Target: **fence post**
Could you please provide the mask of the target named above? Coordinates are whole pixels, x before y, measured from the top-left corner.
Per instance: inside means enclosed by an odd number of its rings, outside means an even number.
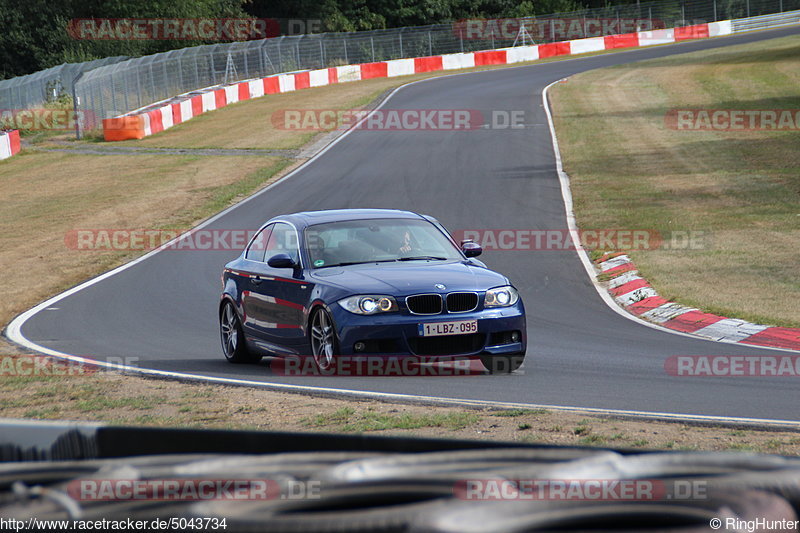
[[[713,0],[713,15],[715,23],[718,19],[717,14],[717,5],[716,0]]]
[[[460,41],[460,45],[461,53],[464,53],[464,46],[463,31],[463,27],[460,27],[459,30]]]
[[[116,94],[114,86],[113,73],[113,72],[109,75],[110,81],[111,95],[112,107],[111,111],[113,115],[116,110]],[[105,116],[104,107],[106,106],[103,106],[103,116]]]
[[[182,93],[185,86],[183,76],[182,63],[180,56],[180,55],[176,58],[177,61],[179,77],[178,81],[180,85],[180,90]]]
[[[345,64],[349,64],[348,54],[347,49],[347,37],[343,38],[344,56]]]
[[[373,62],[375,62],[375,53],[374,42],[374,38],[371,34],[370,39],[371,45],[372,61]]]
[[[400,58],[404,57],[403,47],[403,43],[402,34],[403,28],[401,28],[400,31],[399,36],[400,54]],[[373,54],[373,62],[374,60],[374,52]]]
[[[148,65],[149,69],[151,82],[151,101],[156,101],[157,99],[156,95],[156,91],[152,62]],[[126,112],[130,111],[127,108],[125,112]]]
[[[749,19],[750,15],[750,0],[747,0],[746,4],[747,8],[747,16]]]
[[[432,41],[431,32],[429,31],[428,30],[429,49],[429,56],[431,56],[433,55],[432,50]]]
[[[139,70],[137,68],[135,75],[136,75],[137,89],[137,108],[141,108],[142,106],[141,100],[142,98],[142,94],[140,76]]]
[[[319,40],[320,46],[320,62],[321,60],[320,68],[323,68],[325,65],[325,56],[324,47],[321,35],[320,38],[320,42]]]
[[[243,48],[242,50],[243,56],[243,60],[245,72],[245,79],[250,79],[249,70],[248,53],[249,49],[247,48]]]
[[[209,54],[211,65],[211,84],[209,85],[213,85],[216,84],[216,71],[214,59],[214,53],[213,51]],[[201,87],[197,87],[198,89]]]
[[[161,86],[165,88],[165,98],[168,98],[174,91],[169,88],[169,75],[166,63],[168,59],[164,58],[162,61],[164,78],[164,82]]]
[[[79,140],[81,139],[81,126],[79,117],[78,113],[79,103],[79,98],[77,95],[77,90],[76,85],[77,83],[83,75],[83,72],[81,72],[73,79],[72,86],[73,109],[75,121],[75,131],[76,139]]]
[[[126,72],[122,77],[123,81],[123,99],[125,108],[125,112],[129,112],[131,110],[129,106],[128,97],[128,77]]]

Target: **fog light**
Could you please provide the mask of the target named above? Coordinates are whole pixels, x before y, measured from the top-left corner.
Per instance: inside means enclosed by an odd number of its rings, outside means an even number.
[[[511,338],[512,342],[519,342],[520,338],[520,333],[517,331],[513,331],[511,334]]]
[[[358,342],[354,344],[354,350],[357,352],[362,352],[365,350],[366,346],[364,342]]]

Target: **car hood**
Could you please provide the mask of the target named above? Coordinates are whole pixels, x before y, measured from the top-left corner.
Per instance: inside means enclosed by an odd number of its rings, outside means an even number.
[[[312,276],[321,282],[335,285],[355,294],[386,294],[398,296],[428,292],[483,291],[493,287],[508,284],[506,277],[487,268],[462,261],[434,261],[426,262],[421,261],[405,263],[375,263],[342,267],[334,267],[315,270]],[[445,285],[445,289],[436,288],[437,284]]]

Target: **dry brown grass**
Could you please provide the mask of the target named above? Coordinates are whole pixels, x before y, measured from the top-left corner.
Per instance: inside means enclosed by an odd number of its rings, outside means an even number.
[[[570,177],[580,227],[650,229],[666,234],[676,230],[703,231],[710,237],[704,250],[632,251],[632,259],[663,296],[714,312],[768,324],[800,326],[800,282],[796,274],[800,258],[800,142],[797,131],[765,132],[708,132],[667,130],[664,117],[668,109],[800,109],[800,37],[791,37],[582,73],[555,87],[551,96],[566,169]]]
[[[785,430],[766,431],[638,420],[609,419],[578,412],[549,411],[540,409],[495,411],[413,405],[314,397],[249,388],[158,380],[102,372],[88,375],[19,377],[4,375],[0,396],[0,411],[8,417],[94,421],[132,425],[316,432],[357,433],[475,439],[630,448],[709,450],[742,450],[800,456],[800,432]],[[319,378],[331,386],[335,379]],[[5,361],[2,368],[14,368]],[[14,357],[6,354],[0,361]]]
[[[233,186],[265,168],[278,168],[285,163],[277,158],[251,157],[202,157],[163,155],[107,156],[38,152],[14,157],[0,166],[0,271],[20,274],[36,283],[3,283],[0,289],[0,322],[5,323],[18,313],[51,295],[131,257],[130,253],[73,250],[65,244],[65,234],[74,229],[174,228],[186,227],[224,188]]]

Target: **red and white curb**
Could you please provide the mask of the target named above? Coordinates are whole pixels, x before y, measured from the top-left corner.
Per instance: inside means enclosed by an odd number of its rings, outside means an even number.
[[[781,349],[800,350],[800,328],[775,327],[751,323],[743,320],[723,317],[671,302],[660,296],[647,280],[640,276],[634,264],[626,254],[606,254],[596,261],[601,277],[607,280],[607,288],[614,300],[634,315],[669,329],[717,341],[740,343]]]
[[[732,34],[732,21],[721,21],[712,23],[536,45],[404,59],[340,66],[315,70],[281,74],[193,91],[114,118],[102,120],[105,141],[117,141],[142,138],[163,131],[203,113],[215,110],[237,102],[267,95],[285,93],[302,89],[376,78],[388,78],[437,71],[455,70],[490,65],[506,65],[558,56],[573,55],[616,49],[642,47]]]
[[[12,130],[4,131],[0,130],[0,160],[8,158],[18,153],[21,149],[19,130]]]

